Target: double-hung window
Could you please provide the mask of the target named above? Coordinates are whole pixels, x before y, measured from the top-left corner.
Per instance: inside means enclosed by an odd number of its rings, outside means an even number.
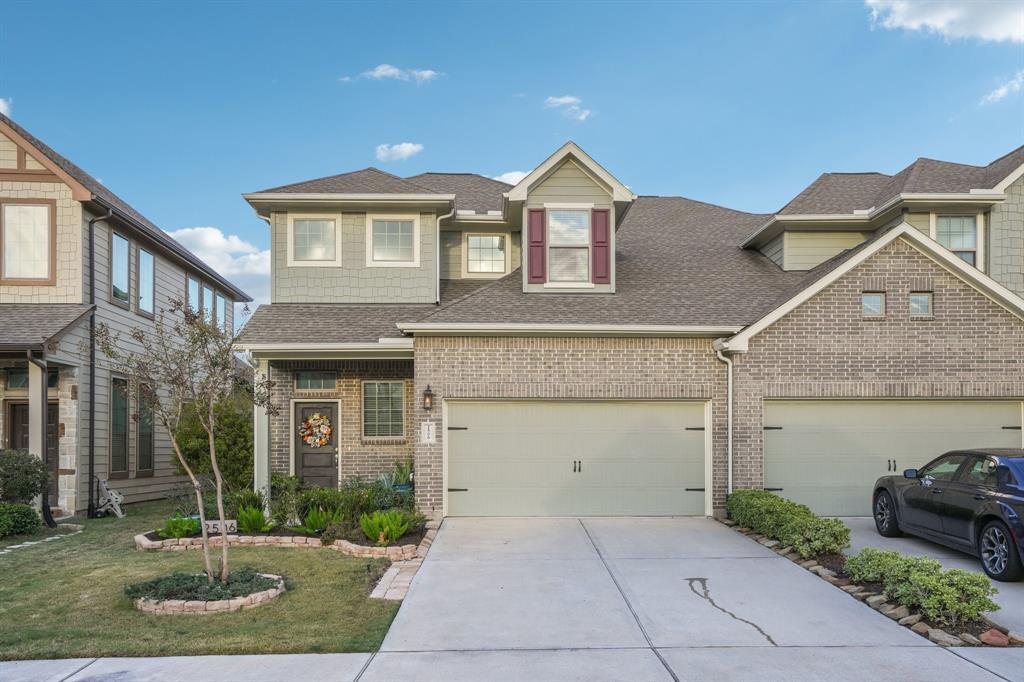
[[[938,242],[969,264],[977,267],[978,243],[978,234],[977,215],[941,215],[936,217],[936,238]]]
[[[14,201],[0,204],[0,231],[2,235],[2,270],[0,280],[7,284],[49,285],[55,283],[55,258],[56,240],[55,203],[50,201]]]
[[[129,405],[128,398],[128,382],[124,378],[111,378],[110,426],[109,443],[109,455],[110,477],[126,477],[128,472]]]
[[[199,281],[189,275],[187,278],[187,304],[193,313],[197,314],[201,312],[201,286]]]
[[[419,221],[418,216],[368,216],[367,245],[367,267],[416,267],[419,263]]]
[[[138,251],[138,260],[137,264],[138,274],[138,308],[139,312],[150,315],[154,314],[155,308],[155,263],[153,254],[141,247]]]
[[[152,474],[154,467],[155,439],[154,422],[152,409],[139,396],[138,403],[137,434],[137,457],[136,476],[144,476]]]
[[[113,302],[126,307],[130,305],[130,267],[129,260],[130,248],[129,239],[117,233],[112,233],[111,242],[110,274],[111,278],[111,297]]]
[[[499,275],[507,272],[507,236],[502,234],[465,234],[465,240],[466,258],[465,262],[466,274],[470,276],[477,275]]]
[[[288,265],[312,267],[329,266],[341,266],[340,254],[340,217],[321,215],[302,215],[288,214]]]
[[[363,382],[363,437],[368,438],[397,438],[404,437],[404,381],[368,382]]]
[[[591,212],[587,210],[569,209],[548,209],[548,282],[590,283]]]

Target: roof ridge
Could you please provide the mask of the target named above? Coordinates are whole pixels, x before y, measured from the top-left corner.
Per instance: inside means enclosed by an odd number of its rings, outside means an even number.
[[[985,166],[982,166],[982,168],[989,168],[997,163],[1010,156],[1018,152],[1022,149],[1024,149],[1024,145],[1020,145],[1003,155],[995,159]]]
[[[435,190],[424,187],[415,183],[410,180],[373,166],[367,166],[367,167],[335,174],[302,180],[257,191],[253,194],[267,193],[273,191],[283,190],[301,185],[344,177],[360,173],[373,172],[391,178],[400,182],[407,183],[418,189],[430,194],[439,194]]]

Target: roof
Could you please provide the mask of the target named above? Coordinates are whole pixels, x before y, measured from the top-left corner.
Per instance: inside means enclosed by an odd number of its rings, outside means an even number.
[[[303,194],[315,193],[336,194],[435,194],[439,192],[414,182],[372,167],[361,170],[293,183],[252,193],[253,195],[286,193]]]
[[[0,306],[0,349],[32,349],[39,348],[61,336],[63,332],[80,320],[94,308],[90,304],[5,304]]]
[[[431,189],[439,193],[456,195],[456,211],[471,211],[477,213],[487,213],[487,211],[502,211],[504,202],[504,193],[511,189],[512,185],[480,175],[471,173],[439,173],[429,172],[407,178],[411,182]]]
[[[7,116],[0,114],[0,122],[9,126],[50,161],[83,186],[96,200],[151,239],[187,262],[213,280],[236,300],[245,302],[252,301],[251,297],[224,278],[215,270],[153,223],[88,173],[41,141]]]

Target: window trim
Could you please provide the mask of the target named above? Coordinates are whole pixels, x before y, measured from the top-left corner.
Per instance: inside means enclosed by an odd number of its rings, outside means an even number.
[[[215,291],[214,296],[214,317],[215,325],[221,330],[226,332],[228,331],[226,327],[227,317],[228,299],[221,291]],[[224,304],[224,315],[222,320],[219,309],[222,300]]]
[[[887,309],[886,292],[874,291],[861,291],[861,314],[862,318],[871,319],[884,319],[887,313]],[[881,296],[881,312],[877,314],[865,312],[864,297],[869,296]]]
[[[202,310],[202,298],[203,282],[198,278],[186,273],[185,300],[186,307],[193,310],[197,314],[201,314]],[[194,307],[191,298],[189,284],[191,282],[195,282],[197,286],[197,300],[195,301],[196,305]]]
[[[24,392],[29,390],[28,368],[14,367],[7,367],[2,370],[4,375],[3,386],[4,391],[19,396]],[[47,372],[47,391],[58,390],[60,381],[58,368],[49,368]],[[26,383],[24,387],[10,387],[10,375],[12,372],[25,373],[26,379]],[[55,385],[50,386],[51,377],[56,377]]]
[[[156,256],[154,252],[139,245],[136,249],[135,285],[136,297],[136,313],[144,317],[151,319],[155,318],[156,304]],[[152,302],[153,310],[147,311],[141,307],[141,280],[142,268],[141,257],[143,253],[149,254],[152,260]]]
[[[129,478],[131,454],[130,450],[131,436],[131,419],[129,382],[127,378],[119,375],[111,374],[109,384],[109,404],[107,446],[107,480],[125,479]],[[124,386],[126,419],[125,424],[125,469],[114,471],[113,466],[113,428],[114,412],[113,403],[115,388],[115,382],[123,382]]]
[[[546,270],[544,288],[594,288],[593,277],[593,203],[545,203],[545,264]],[[553,280],[551,274],[551,249],[568,248],[582,249],[584,245],[552,245],[551,232],[551,218],[550,214],[552,210],[559,211],[577,211],[587,213],[587,279],[576,281]]]
[[[407,383],[405,379],[365,379],[360,382],[360,392],[359,396],[360,404],[360,433],[362,441],[385,442],[402,442],[408,439],[407,431],[408,423],[406,412],[408,408],[407,399]],[[396,384],[402,384],[402,434],[398,436],[392,435],[382,436],[367,435],[365,431],[366,419],[365,388],[366,384],[383,384],[381,383]]]
[[[129,310],[131,309],[132,292],[132,242],[130,238],[124,234],[116,230],[110,230],[110,234],[108,242],[109,253],[108,264],[108,277],[109,281],[108,292],[108,296],[110,303],[119,307]],[[127,275],[127,301],[123,301],[117,298],[114,294],[114,241],[115,237],[119,237],[127,242],[127,259],[126,266],[128,270]]]
[[[974,266],[964,261],[968,265],[977,269],[982,272],[986,272],[985,261],[985,236],[986,232],[985,213],[981,211],[975,213],[967,212],[942,212],[932,211],[929,215],[929,236],[941,246],[952,254],[956,255],[958,251],[963,252],[973,252],[975,256]],[[959,249],[955,251],[942,245],[938,238],[938,218],[943,217],[969,217],[975,217],[976,241],[975,249]]]
[[[930,291],[911,291],[908,296],[908,307],[912,318],[924,319],[934,317],[934,292]],[[912,306],[911,299],[915,296],[927,296],[928,300],[928,312],[924,313],[915,313]]]
[[[287,217],[286,237],[287,267],[340,267],[342,263],[342,214],[322,213],[294,213],[288,212]],[[294,256],[294,226],[295,220],[333,220],[335,225],[335,258],[331,260],[296,260]]]
[[[497,232],[463,231],[461,242],[461,274],[463,279],[498,279],[508,274],[511,270],[511,232]],[[505,257],[504,270],[500,272],[469,272],[469,249],[468,242],[470,237],[494,237],[499,236],[505,238]]]
[[[421,225],[420,214],[373,214],[367,213],[365,221],[366,267],[371,268],[386,267],[415,268],[420,266],[420,255]],[[373,258],[373,224],[374,220],[392,220],[411,221],[413,225],[413,261],[378,261]]]
[[[0,285],[7,286],[55,286],[57,269],[57,242],[56,199],[22,199],[10,197],[0,197]],[[48,207],[50,220],[49,247],[49,276],[45,278],[8,278],[4,270],[4,256],[5,234],[4,217],[6,205],[44,205]]]
[[[304,369],[302,370],[295,370],[293,374],[293,389],[297,392],[333,392],[338,390],[338,384],[339,378],[337,370],[326,370]],[[314,373],[329,374],[333,375],[334,381],[334,386],[330,388],[303,388],[299,386],[299,375],[305,373]]]
[[[155,416],[152,409],[149,409],[150,415],[150,430],[149,437],[151,444],[151,460],[149,468],[141,468],[140,458],[142,449],[142,431],[141,427],[142,419],[141,415],[144,403],[139,395],[138,391],[136,391],[136,410],[138,417],[136,424],[136,465],[135,478],[154,476],[156,452],[156,423]]]
[[[201,299],[202,303],[201,318],[204,324],[216,325],[216,316],[215,303],[216,289],[211,285],[204,283],[201,283]],[[210,293],[210,301],[209,314],[207,314],[206,304],[207,292]]]

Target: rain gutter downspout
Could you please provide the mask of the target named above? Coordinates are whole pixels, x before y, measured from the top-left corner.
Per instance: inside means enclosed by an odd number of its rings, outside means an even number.
[[[88,262],[89,276],[89,302],[93,307],[89,319],[89,393],[88,426],[89,430],[88,441],[88,503],[87,514],[88,518],[96,518],[95,489],[95,408],[96,344],[95,327],[96,329],[95,257],[94,227],[96,223],[109,220],[113,215],[113,209],[108,207],[106,215],[93,218],[88,221],[87,237],[89,245],[89,258]]]
[[[733,364],[731,359],[724,354],[722,348],[716,347],[716,354],[719,360],[725,364],[727,368],[727,495],[731,495],[733,491]]]
[[[444,215],[437,217],[436,228],[435,265],[436,273],[435,304],[440,305],[440,274],[441,242],[440,238],[441,224],[442,220],[451,218],[455,214],[456,210],[454,201],[453,200],[451,211]]]
[[[48,451],[48,426],[47,422],[48,412],[48,377],[47,364],[45,358],[45,350],[43,354],[43,359],[38,359],[32,350],[26,350],[27,360],[41,370],[42,378],[41,382],[42,416],[42,422],[43,432],[41,442],[41,451],[40,456],[43,462],[46,463]],[[49,498],[50,482],[48,481],[42,492],[41,507],[43,519],[48,527],[53,528],[57,525],[52,515]],[[47,466],[47,471],[51,467]]]

